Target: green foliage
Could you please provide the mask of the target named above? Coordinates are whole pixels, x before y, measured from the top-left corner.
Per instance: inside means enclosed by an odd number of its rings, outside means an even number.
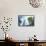
[[[32,22],[32,17],[28,17],[28,21],[31,22]]]

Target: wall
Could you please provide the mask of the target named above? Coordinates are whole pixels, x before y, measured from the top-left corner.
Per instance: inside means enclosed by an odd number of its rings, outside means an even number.
[[[18,40],[26,40],[30,38],[28,37],[32,37],[35,33],[36,34],[38,39],[40,40],[44,40],[45,38],[45,33],[44,35],[45,31],[45,18],[46,12],[46,8],[42,7],[44,8],[40,7],[42,8],[32,8],[30,5],[28,0],[0,0],[0,16],[3,16],[1,17],[5,16],[8,17],[6,16],[11,17],[13,17],[13,21],[12,24],[10,31],[7,32],[11,34],[9,35],[11,35],[15,38],[14,39],[16,38]],[[18,15],[34,15],[35,17],[35,26],[33,27],[20,27],[16,24],[18,24],[18,17],[17,19]],[[1,39],[2,39],[2,35],[0,38]],[[2,31],[1,30],[1,32],[2,32]]]

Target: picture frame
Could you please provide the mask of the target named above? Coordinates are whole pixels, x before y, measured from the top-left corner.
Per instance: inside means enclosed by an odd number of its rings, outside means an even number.
[[[34,20],[35,22],[34,18],[35,19],[34,15],[18,15],[18,26],[20,26],[24,27],[22,26],[26,27],[24,26],[29,27],[30,26],[34,26]]]

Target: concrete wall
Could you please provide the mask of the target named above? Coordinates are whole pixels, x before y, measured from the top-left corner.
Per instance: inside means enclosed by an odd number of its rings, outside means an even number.
[[[0,16],[2,17],[6,16],[7,17],[12,17],[13,19],[12,25],[10,31],[7,32],[9,33],[15,38],[18,40],[26,40],[30,38],[28,37],[32,37],[35,33],[37,35],[37,39],[41,40],[45,40],[46,39],[45,36],[46,32],[45,34],[45,26],[46,28],[45,23],[46,20],[45,19],[46,12],[46,8],[42,7],[38,8],[35,8],[31,7],[28,0],[0,0]],[[35,26],[33,27],[19,27],[18,24],[18,15],[34,15],[35,17]],[[0,39],[4,38],[3,39],[5,38],[1,36],[0,36]],[[2,31],[0,31],[0,35],[2,35]],[[1,18],[0,17],[0,19],[1,19]]]

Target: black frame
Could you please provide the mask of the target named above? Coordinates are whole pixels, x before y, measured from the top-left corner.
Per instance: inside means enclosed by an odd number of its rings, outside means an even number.
[[[20,26],[21,27],[25,27],[34,26],[35,20],[35,16],[33,15],[18,15],[18,26]],[[28,16],[32,17],[32,24],[30,25],[23,25],[21,26],[20,23],[20,18],[23,16]]]

